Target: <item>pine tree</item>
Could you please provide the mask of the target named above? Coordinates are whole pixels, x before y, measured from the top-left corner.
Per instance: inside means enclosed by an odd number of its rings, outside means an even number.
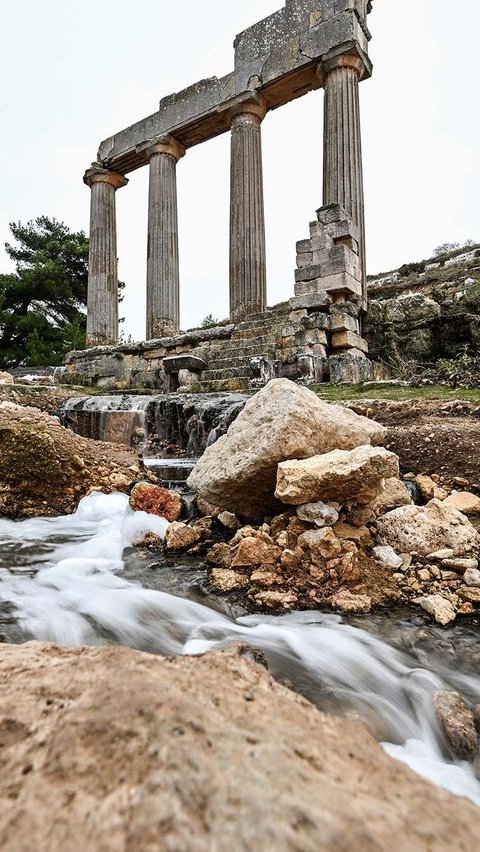
[[[5,244],[6,253],[16,264],[16,273],[0,275],[0,369],[8,369],[17,366],[59,365],[68,351],[85,348],[86,314],[89,240],[83,231],[73,232],[63,223],[44,215],[24,225],[12,222],[10,228],[16,244]],[[119,283],[119,291],[125,286]]]

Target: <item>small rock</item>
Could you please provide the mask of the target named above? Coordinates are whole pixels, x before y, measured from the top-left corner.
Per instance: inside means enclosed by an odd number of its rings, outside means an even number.
[[[382,514],[388,510],[396,508],[405,505],[411,505],[413,502],[410,492],[404,483],[396,477],[391,477],[385,480],[383,487],[379,495],[373,505],[374,510],[377,515]]]
[[[333,531],[338,539],[351,541],[360,546],[365,548],[370,546],[372,542],[371,536],[368,528],[363,526],[357,527],[347,523],[339,522],[333,526]]]
[[[433,495],[434,499],[439,499],[437,500],[443,501],[449,496],[449,492],[447,491],[443,488],[439,487],[435,487]]]
[[[458,757],[467,758],[472,758],[477,749],[478,739],[473,711],[469,708],[460,694],[452,692],[440,691],[434,693],[433,700],[438,721],[454,752]]]
[[[266,542],[261,539],[252,537],[242,538],[239,544],[231,565],[232,568],[245,567],[276,564],[279,560],[281,555],[281,549],[274,544]]]
[[[385,545],[387,546],[378,546],[373,549],[373,556],[379,561],[385,564],[392,569],[398,569],[403,566],[403,560],[394,550],[391,546]]]
[[[430,570],[426,569],[419,569],[417,573],[418,579],[422,582],[429,582],[431,578]]]
[[[14,384],[14,377],[10,373],[2,371],[0,371],[0,385]]]
[[[209,551],[207,557],[208,563],[217,566],[224,568],[230,568],[234,555],[233,549],[226,543],[221,542],[213,545]]]
[[[456,558],[452,559],[447,559],[443,560],[443,566],[451,570],[459,573],[463,573],[468,570],[474,570],[478,569],[478,560],[473,558]]]
[[[443,626],[445,626],[451,623],[455,620],[455,611],[451,603],[445,598],[440,595],[430,595],[424,597],[418,598],[413,601],[421,607],[430,615],[434,617],[435,621]]]
[[[471,492],[455,492],[455,491],[450,494],[445,501],[447,505],[451,506],[466,515],[476,515],[480,514],[480,498]]]
[[[324,559],[330,559],[338,557],[342,554],[342,549],[341,544],[337,537],[331,528],[325,528],[317,530],[304,532],[298,539],[298,546],[303,549],[309,551],[313,559],[317,555]]]
[[[239,572],[229,569],[215,568],[210,571],[209,579],[210,585],[215,591],[225,593],[237,590],[241,590],[249,586],[250,582],[248,576]]]
[[[152,484],[145,482],[140,482],[135,485],[132,490],[130,496],[130,507],[136,511],[140,511],[166,518],[170,522],[177,521],[181,516],[183,509],[183,502],[181,497],[176,493]]]
[[[230,530],[235,531],[241,528],[241,524],[236,515],[233,513],[226,511],[224,511],[218,514],[217,519],[224,527]]]
[[[461,586],[458,592],[461,598],[475,604],[480,604],[480,588],[474,588],[466,586]]]
[[[427,558],[430,561],[442,561],[448,559],[454,558],[455,554],[454,549],[444,548],[428,555]]]
[[[432,478],[428,476],[424,475],[417,475],[414,480],[419,489],[421,494],[424,499],[428,501],[434,498],[434,492],[436,487],[436,484]]]
[[[477,569],[470,568],[466,570],[463,579],[464,583],[469,587],[475,587],[480,588],[480,571]]]
[[[269,609],[277,611],[288,611],[294,609],[298,602],[298,596],[291,592],[271,591],[263,591],[255,594],[254,598],[256,603],[260,606],[264,606]]]
[[[333,505],[320,502],[301,505],[297,509],[297,516],[303,521],[313,523],[320,528],[327,526],[332,526],[339,520],[339,512]]]
[[[201,532],[194,528],[183,523],[173,522],[168,528],[166,534],[166,544],[167,550],[174,550],[172,551],[184,550],[198,543],[201,538]]]
[[[371,612],[372,608],[372,599],[366,595],[355,595],[346,589],[342,589],[328,600],[329,605],[333,608],[339,610],[344,613],[351,614],[365,614]]]

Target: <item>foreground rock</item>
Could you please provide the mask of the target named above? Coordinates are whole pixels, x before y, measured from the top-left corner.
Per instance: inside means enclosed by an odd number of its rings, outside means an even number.
[[[468,519],[455,509],[438,500],[433,500],[424,507],[406,506],[394,510],[380,517],[377,521],[377,526],[381,543],[392,546],[396,552],[415,553],[425,556],[449,547],[455,555],[462,556],[469,553],[477,553],[480,549],[480,536]]]
[[[360,723],[325,716],[305,700],[276,683],[262,667],[250,661],[238,647],[200,658],[163,659],[116,647],[69,650],[33,644],[4,647],[1,662],[0,724],[3,742],[0,787],[0,844],[3,852],[63,852],[74,844],[76,852],[102,852],[120,849],[187,850],[191,852],[256,849],[295,850],[427,850],[475,850],[478,839],[478,808],[435,787],[386,755]]]
[[[130,505],[133,510],[140,511],[166,518],[170,522],[178,521],[182,514],[183,508],[183,501],[179,494],[152,484],[148,482],[140,482],[135,485],[131,492],[130,499]]]
[[[136,479],[148,477],[148,473],[140,465],[135,452],[112,445],[83,438],[62,427],[57,419],[34,408],[18,406],[4,401],[0,406],[0,513],[14,519],[25,517],[68,514],[75,510],[80,499],[94,488],[98,488],[108,493],[115,490],[126,492],[131,482]]]
[[[470,759],[478,753],[478,737],[473,709],[469,708],[460,694],[451,692],[440,691],[433,694],[433,699],[437,718],[450,745],[457,756],[464,759]]]
[[[276,497],[286,504],[297,505],[319,501],[335,501],[340,504],[353,503],[367,504],[377,498],[382,490],[384,479],[397,476],[399,472],[398,458],[383,448],[368,446],[358,447],[350,451],[337,450],[310,458],[283,462],[278,467]]]
[[[207,449],[188,479],[188,484],[203,501],[252,520],[262,517],[275,506],[274,493],[278,463],[291,459],[304,459],[336,449],[352,449],[361,445],[382,443],[387,430],[375,422],[359,416],[345,408],[323,402],[312,392],[286,379],[273,380],[249,401],[225,435]]]

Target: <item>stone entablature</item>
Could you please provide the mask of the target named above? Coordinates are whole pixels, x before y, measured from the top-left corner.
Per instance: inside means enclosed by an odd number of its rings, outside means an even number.
[[[231,132],[230,239],[230,319],[233,324],[254,313],[264,313],[267,305],[267,279],[261,126],[268,112],[313,90],[324,87],[323,205],[339,205],[350,219],[357,249],[337,242],[330,250],[328,260],[338,283],[336,301],[343,297],[344,288],[366,300],[364,207],[358,82],[372,75],[367,46],[370,38],[367,22],[372,3],[367,0],[286,0],[283,8],[241,33],[235,40],[234,70],[224,77],[200,81],[185,90],[162,99],[157,112],[100,143],[97,160],[83,177],[91,191],[91,214],[87,346],[118,343],[117,256],[114,193],[129,182],[125,175],[148,163],[150,174],[147,255],[147,339],[180,333],[180,280],[176,168],[189,148],[225,132]],[[313,282],[321,276],[313,269],[299,268],[297,275],[297,296],[316,291]],[[312,239],[321,238],[323,232],[312,234]],[[355,334],[351,329],[343,329],[344,335]],[[314,278],[301,277],[314,270]]]

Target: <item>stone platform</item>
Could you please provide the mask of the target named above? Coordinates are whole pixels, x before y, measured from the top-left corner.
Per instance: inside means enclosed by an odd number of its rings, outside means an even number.
[[[206,392],[246,390],[261,387],[272,378],[284,377],[310,384],[330,381],[335,384],[354,383],[375,378],[379,371],[361,350],[341,347],[346,341],[338,337],[338,326],[354,320],[359,308],[350,302],[332,306],[322,293],[292,299],[261,313],[250,315],[238,324],[223,324],[212,328],[191,330],[177,336],[138,343],[96,348],[72,353],[67,357],[62,383],[121,390],[149,388],[168,393],[183,390]]]

